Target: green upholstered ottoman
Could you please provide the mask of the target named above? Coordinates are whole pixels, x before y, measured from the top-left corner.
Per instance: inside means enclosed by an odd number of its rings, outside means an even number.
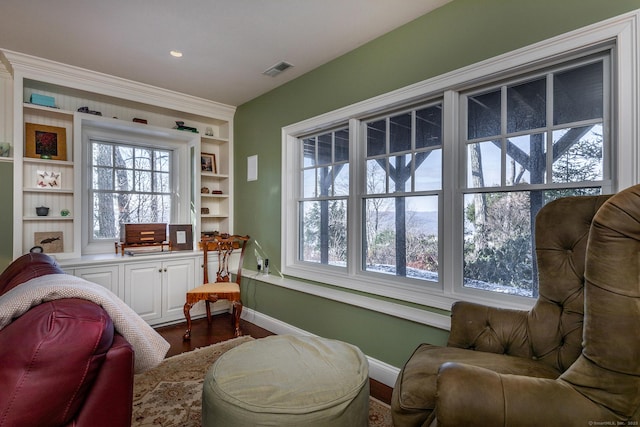
[[[231,427],[266,426],[308,426],[355,427],[368,425],[369,392],[368,363],[362,352],[357,347],[340,341],[307,336],[277,335],[245,343],[226,352],[212,365],[205,377],[202,400],[202,424],[206,427],[218,426]]]

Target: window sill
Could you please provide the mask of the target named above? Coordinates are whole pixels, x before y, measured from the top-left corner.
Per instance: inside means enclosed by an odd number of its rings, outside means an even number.
[[[345,291],[304,282],[296,279],[273,274],[265,275],[256,271],[244,268],[243,271],[243,278],[270,284],[339,302],[348,304],[377,312],[444,330],[450,330],[450,317],[448,316],[395,303],[361,295]]]

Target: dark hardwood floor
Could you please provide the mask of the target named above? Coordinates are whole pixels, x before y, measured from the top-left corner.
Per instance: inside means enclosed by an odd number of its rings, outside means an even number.
[[[186,322],[164,327],[156,328],[157,332],[165,338],[170,343],[171,347],[167,353],[167,357],[172,356],[198,348],[235,338],[230,313],[214,315],[210,325],[205,318],[195,319],[192,323],[191,341],[184,341],[182,337],[186,329]],[[377,399],[388,404],[390,403],[392,389],[389,387],[377,381],[370,379],[370,394]],[[274,334],[269,331],[259,327],[247,321],[241,320],[241,327],[243,334],[252,336],[254,338],[261,338]]]

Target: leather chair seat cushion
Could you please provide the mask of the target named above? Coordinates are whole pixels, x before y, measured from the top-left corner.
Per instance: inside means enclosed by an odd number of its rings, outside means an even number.
[[[61,299],[37,305],[5,327],[0,335],[0,357],[3,367],[0,371],[0,424],[32,426],[54,426],[65,425],[73,419],[88,395],[114,339],[114,330],[111,318],[99,305],[80,299]],[[37,411],[33,406],[37,401]]]
[[[489,353],[451,347],[441,347],[422,343],[415,351],[401,372],[395,385],[400,407],[409,411],[433,410],[435,406],[437,376],[440,366],[447,362],[455,362],[485,368],[498,373],[520,375],[542,378],[556,379],[561,373],[548,365],[535,360],[501,354]]]

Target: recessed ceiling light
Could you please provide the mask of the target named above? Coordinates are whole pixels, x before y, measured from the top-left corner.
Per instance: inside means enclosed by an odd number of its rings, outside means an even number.
[[[182,52],[175,50],[171,50],[170,53],[173,57],[179,58],[183,56]]]

